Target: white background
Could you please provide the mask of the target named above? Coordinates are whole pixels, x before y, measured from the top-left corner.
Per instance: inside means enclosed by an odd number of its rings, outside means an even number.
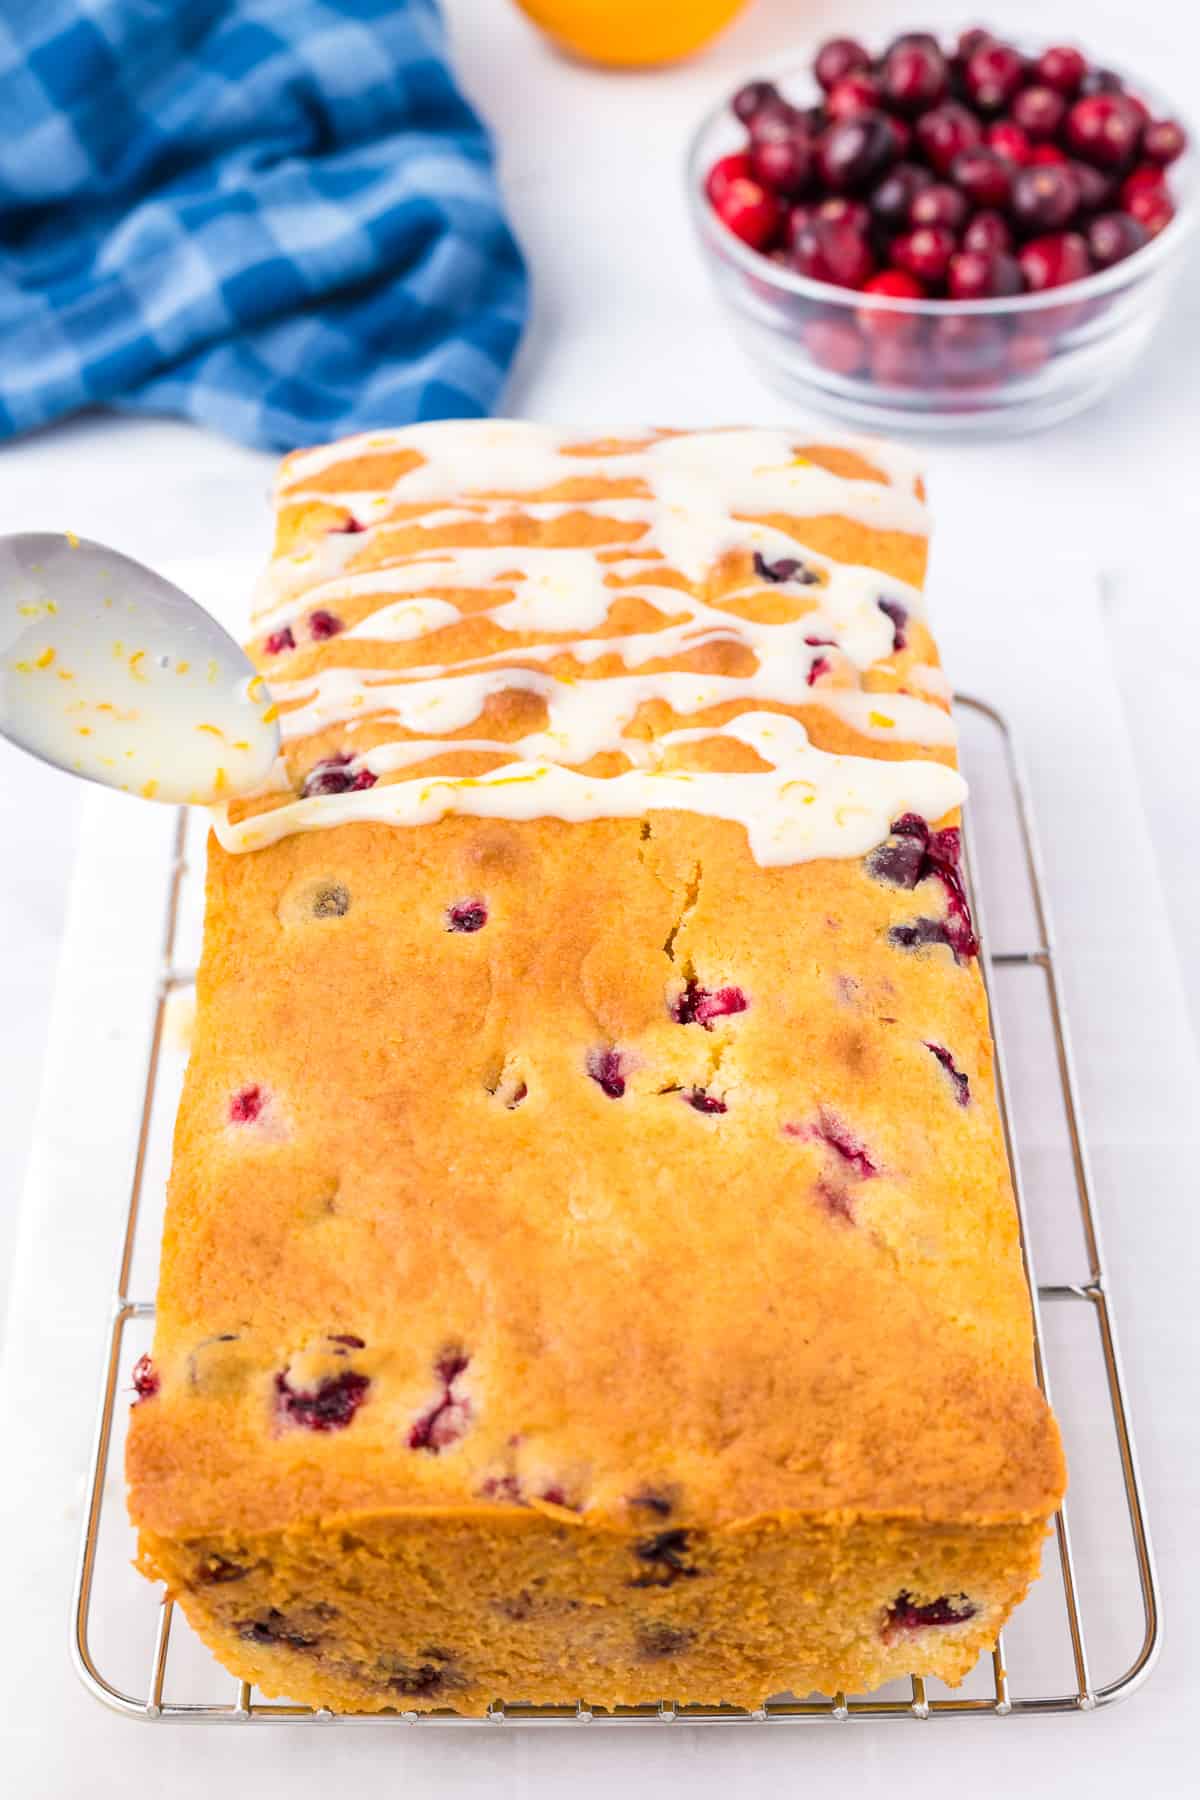
[[[533,268],[536,312],[505,405],[509,412],[580,424],[767,422],[788,417],[732,345],[690,239],[679,188],[683,143],[700,110],[763,61],[834,29],[880,36],[906,25],[967,22],[960,8],[927,1],[918,14],[889,0],[830,5],[810,0],[759,0],[707,56],[676,71],[612,77],[552,57],[505,0],[448,2],[462,77],[496,130],[508,203]],[[1099,409],[1045,437],[928,453],[938,533],[934,603],[942,616],[998,603],[996,571],[1055,600],[1048,569],[1083,556],[1104,582],[1107,633],[1156,862],[1145,884],[1165,894],[1170,927],[1153,905],[1127,919],[1129,956],[1148,924],[1172,935],[1193,1024],[1200,1019],[1200,854],[1195,847],[1200,690],[1194,538],[1200,518],[1200,268],[1193,264],[1148,359],[1128,386]],[[1145,1696],[1093,1719],[937,1727],[913,1745],[909,1727],[794,1734],[786,1745],[671,1732],[669,1744],[594,1739],[552,1753],[546,1741],[456,1738],[452,1757],[369,1743],[372,1733],[338,1734],[337,1750],[300,1731],[278,1732],[247,1761],[228,1733],[146,1732],[112,1719],[93,1738],[112,1760],[90,1763],[88,1791],[123,1792],[118,1769],[132,1751],[159,1792],[204,1792],[252,1767],[256,1794],[315,1794],[336,1779],[364,1798],[393,1791],[389,1768],[411,1793],[602,1792],[617,1781],[643,1793],[792,1793],[810,1782],[832,1792],[1009,1791],[1013,1777],[1030,1792],[1122,1792],[1139,1779],[1151,1795],[1192,1792],[1182,1736],[1169,1733],[1151,1683]],[[154,563],[224,553],[247,589],[266,548],[265,493],[272,461],[182,426],[91,417],[0,450],[0,530],[70,526]],[[29,1147],[80,810],[78,785],[0,748],[0,1294]],[[1196,115],[1200,11],[1187,0],[1145,0],[1136,10],[1115,0],[999,1],[980,15],[1015,32],[1075,36],[1104,59],[1139,67]],[[1148,1216],[1143,1267],[1130,1273],[1143,1307],[1127,1336],[1191,1314],[1191,1268],[1165,1251]],[[1170,1539],[1196,1525],[1195,1458],[1180,1464],[1149,1419]],[[1179,1639],[1195,1671],[1200,1622],[1177,1611],[1173,1691],[1181,1696]],[[1090,880],[1127,849],[1120,841],[1096,845]],[[1181,1374],[1194,1367],[1200,1332],[1185,1323]],[[1060,681],[1073,682],[1071,649],[1053,632]],[[29,1774],[22,1793],[74,1792]],[[1194,1168],[1180,1166],[1178,1179],[1198,1206]],[[1102,791],[1109,774],[1101,759],[1088,775]],[[50,1679],[71,1682],[63,1657]]]

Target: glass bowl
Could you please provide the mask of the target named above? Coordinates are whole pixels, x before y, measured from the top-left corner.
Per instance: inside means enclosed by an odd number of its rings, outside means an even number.
[[[1162,316],[1200,205],[1193,134],[1187,117],[1148,84],[1130,77],[1131,90],[1145,98],[1154,116],[1178,118],[1188,132],[1189,147],[1168,173],[1177,214],[1149,244],[1124,261],[1069,286],[1001,299],[970,301],[892,299],[828,285],[790,271],[744,244],[718,219],[705,194],[705,179],[713,161],[744,146],[745,130],[731,114],[728,96],[703,119],[691,142],[687,162],[688,203],[705,260],[743,347],[771,385],[788,395],[871,430],[963,437],[1035,430],[1069,417],[1098,401],[1126,374],[1143,351]],[[790,100],[803,107],[820,97],[809,59],[764,72]],[[1032,56],[1042,46],[1021,45]]]

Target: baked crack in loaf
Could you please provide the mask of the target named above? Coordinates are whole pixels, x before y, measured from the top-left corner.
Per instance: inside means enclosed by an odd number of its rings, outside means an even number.
[[[278,535],[251,646],[283,715],[278,785],[216,817],[195,1036],[176,1132],[154,1346],[136,1372],[127,1472],[143,1571],[164,1581],[223,1664],[267,1693],[334,1708],[483,1710],[490,1701],[760,1703],[772,1693],[869,1689],[908,1670],[961,1680],[1032,1580],[1065,1479],[1057,1430],[1033,1378],[1031,1320],[993,1084],[993,1053],[958,845],[959,778],[947,694],[921,600],[927,520],[914,472],[893,453],[753,429],[589,440],[515,422],[400,429],[290,456],[278,482]]]

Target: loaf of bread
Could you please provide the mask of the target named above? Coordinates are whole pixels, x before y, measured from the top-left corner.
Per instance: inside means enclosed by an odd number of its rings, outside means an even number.
[[[776,1691],[863,1691],[910,1670],[960,1681],[1032,1581],[1065,1478],[1057,1429],[1033,1377],[1031,1318],[993,1080],[993,1052],[958,836],[962,795],[946,686],[921,603],[927,524],[919,481],[897,453],[754,429],[591,439],[515,422],[417,426],[290,456],[279,478],[277,540],[251,647],[283,716],[284,751],[274,787],[216,816],[193,1047],[176,1132],[153,1352],[136,1370],[127,1471],[141,1557],[228,1669],[271,1694],[341,1709],[485,1709],[490,1701],[759,1704]]]

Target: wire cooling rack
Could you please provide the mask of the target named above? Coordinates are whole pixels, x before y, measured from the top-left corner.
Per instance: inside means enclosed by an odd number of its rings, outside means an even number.
[[[732,1723],[1018,1715],[1086,1711],[1130,1694],[1151,1672],[1159,1644],[1158,1593],[1095,1210],[1072,1058],[1027,791],[1010,729],[1001,714],[979,701],[959,696],[956,705],[972,797],[965,819],[967,863],[997,1041],[999,1100],[1020,1215],[1023,1252],[1033,1303],[1037,1377],[1063,1423],[1072,1480],[1070,1501],[1056,1516],[1042,1577],[999,1641],[958,1691],[915,1675],[872,1694],[773,1698],[756,1710],[671,1703],[611,1709],[496,1703],[482,1720],[449,1712],[341,1713],[263,1698],[222,1670],[176,1611],[132,1571],[120,1473],[127,1400],[122,1378],[149,1339],[154,1303],[133,1296],[153,1291],[169,1139],[184,1056],[171,1046],[171,1013],[192,983],[199,933],[201,839],[181,813],[167,885],[163,963],[152,1023],[145,1089],[110,1328],[74,1602],[73,1657],[80,1676],[93,1695],[127,1716],[144,1720],[327,1721],[392,1724]],[[986,889],[991,918],[984,918],[981,888]]]

